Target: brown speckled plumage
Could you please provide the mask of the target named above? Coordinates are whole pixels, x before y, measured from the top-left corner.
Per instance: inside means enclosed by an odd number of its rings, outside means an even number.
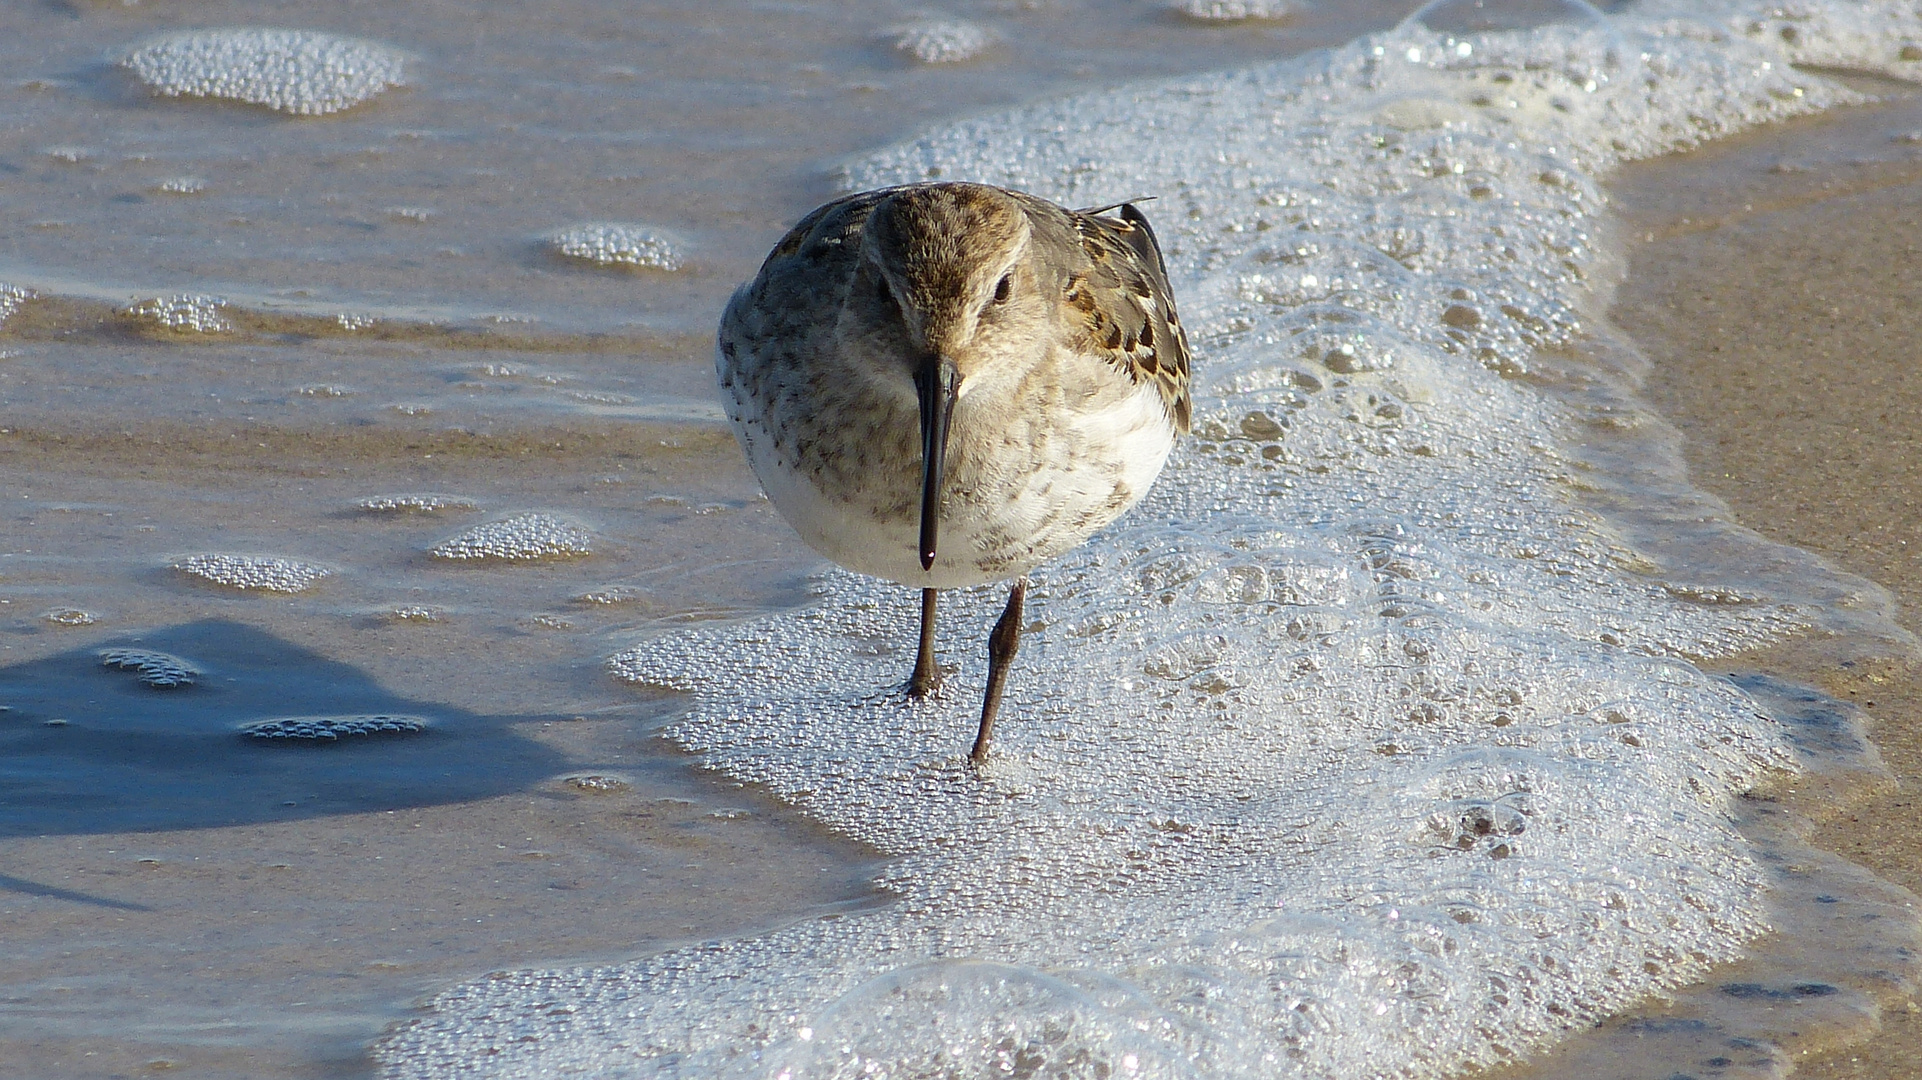
[[[958,585],[1012,576],[1074,545],[1137,500],[1147,485],[1129,482],[1141,462],[1116,459],[1111,433],[1077,430],[1075,422],[1145,392],[1160,402],[1167,441],[1189,426],[1189,352],[1152,231],[1132,205],[1115,218],[1071,211],[1026,194],[977,185],[928,184],[866,192],[833,201],[808,214],[774,247],[756,279],[735,295],[720,325],[718,371],[726,403],[756,469],[777,505],[794,520],[779,491],[793,477],[849,517],[909,526],[917,509],[920,456],[911,364],[928,343],[951,345],[965,381],[994,387],[991,395],[965,390],[955,415],[941,519],[949,532],[973,515],[995,516],[993,502],[1047,497],[1046,480],[1076,476],[1076,497],[979,531],[925,573],[910,563],[911,542],[904,541],[899,566],[879,566],[826,544],[815,545],[849,567],[914,585]],[[1013,296],[1000,307],[980,292],[980,266],[997,269],[1006,260]],[[971,341],[963,323],[979,306],[982,314]],[[818,539],[805,520],[794,521],[811,544]],[[1080,497],[1089,486],[1101,486],[1098,498]]]
[[[1080,543],[1143,496],[1190,417],[1190,356],[1155,235],[1134,205],[1118,205],[1118,216],[1068,210],[1024,193],[975,184],[937,183],[884,189],[838,198],[807,215],[773,248],[755,280],[736,292],[720,323],[717,369],[727,411],[769,498],[813,547],[851,569],[928,590],[1013,578]],[[918,556],[917,531],[937,495],[924,495],[922,386],[937,360],[952,377],[946,454],[927,491],[938,492],[938,550]]]

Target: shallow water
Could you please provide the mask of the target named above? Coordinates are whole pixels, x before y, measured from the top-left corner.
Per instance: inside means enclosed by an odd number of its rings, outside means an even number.
[[[66,281],[101,293],[210,292],[298,310],[473,319],[531,317],[547,328],[608,333],[628,326],[709,337],[714,309],[763,256],[772,236],[829,192],[834,159],[957,114],[1041,95],[1284,55],[1394,21],[1408,5],[1364,0],[1317,7],[1286,23],[1207,25],[1150,5],[1118,3],[974,3],[947,8],[992,34],[983,54],[965,63],[919,64],[890,45],[900,29],[929,19],[923,9],[900,3],[658,3],[639,9],[594,0],[473,6],[424,0],[320,17],[307,4],[195,3],[38,5],[9,20],[9,127],[0,139],[9,203],[0,280]],[[150,97],[131,75],[102,61],[164,29],[290,25],[376,40],[409,53],[408,86],[387,91],[358,110],[298,121],[259,107]],[[550,256],[541,237],[592,220],[643,223],[682,238],[688,270],[640,277],[582,271]],[[163,186],[181,178],[199,182],[183,195]]]
[[[0,1058],[33,1075],[109,1075],[170,1063],[203,1075],[325,1075],[366,1069],[359,1048],[418,994],[487,969],[644,953],[873,904],[874,852],[829,835],[734,781],[705,779],[652,733],[682,705],[610,681],[604,658],[677,627],[793,607],[817,564],[760,502],[710,401],[707,330],[720,301],[786,223],[832,187],[836,158],[963,112],[1135,78],[1248,62],[1346,38],[1401,14],[1393,6],[1325,5],[1282,25],[1201,26],[1141,5],[986,5],[954,9],[994,31],[990,51],[966,64],[915,66],[876,34],[919,13],[882,4],[656,9],[645,20],[596,4],[473,13],[429,4],[357,14],[329,27],[410,50],[410,84],[333,118],[294,120],[251,107],[148,98],[100,56],[163,28],[232,24],[306,24],[302,9],[195,5],[42,8],[6,42],[21,117],[0,141],[10,225],[0,279],[37,292],[0,330],[11,509],[0,587],[7,609],[0,736],[8,740],[5,905],[20,955],[0,1009]],[[605,219],[635,222],[675,238],[687,268],[672,272],[575,266],[542,241],[553,229]],[[471,527],[535,510],[585,532],[588,554],[526,562],[438,559],[431,551]],[[233,729],[277,716],[420,716],[424,731],[322,746],[254,745]],[[333,572],[296,594],[227,589],[174,568],[202,553],[278,556]],[[201,338],[123,309],[179,293],[227,297],[230,331]],[[194,686],[158,689],[98,661],[109,645],[164,651],[201,669]],[[461,497],[437,513],[362,508],[366,499],[428,491]],[[1094,20],[1108,32],[1095,50],[1071,33]],[[180,177],[202,181],[192,195],[155,190]]]
[[[0,280],[37,297],[0,307],[0,441],[9,474],[0,582],[0,737],[6,745],[0,888],[11,957],[0,1002],[0,1075],[112,1076],[171,1066],[198,1076],[361,1075],[365,1045],[417,995],[491,968],[640,953],[871,902],[872,857],[730,782],[705,779],[650,733],[675,705],[609,683],[603,658],[661,629],[792,606],[816,562],[765,509],[713,402],[709,341],[720,304],[787,224],[831,189],[837,158],[957,114],[1040,95],[1300,51],[1400,17],[1401,4],[1336,4],[1279,24],[1208,25],[1128,3],[955,5],[994,40],[968,63],[923,65],[894,49],[891,29],[927,19],[911,4],[400,4],[318,13],[309,4],[43,3],[9,12],[0,154]],[[331,30],[405,50],[407,83],[342,114],[296,118],[240,103],[152,97],[112,58],[163,31],[237,25]],[[535,510],[588,530],[590,555],[523,563],[435,559],[430,550],[473,527]],[[628,223],[671,239],[683,265],[677,272],[598,266],[558,253],[550,234],[594,222]],[[425,731],[313,746],[256,744],[233,729],[277,717],[370,714],[421,717]],[[281,557],[333,572],[298,594],[226,589],[172,567],[206,553]],[[161,690],[99,662],[116,645],[174,654],[202,671],[195,685]],[[128,309],[180,297],[225,333],[184,333]],[[426,492],[459,496],[439,512],[362,510],[364,500]]]

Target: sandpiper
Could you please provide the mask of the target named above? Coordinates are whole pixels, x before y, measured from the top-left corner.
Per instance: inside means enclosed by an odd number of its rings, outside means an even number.
[[[736,291],[719,324],[717,366],[724,404],[752,467],[774,505],[816,551],[851,570],[923,589],[919,650],[907,693],[927,696],[943,678],[933,652],[938,590],[1014,578],[1008,602],[989,639],[989,676],[971,761],[984,761],[1010,663],[1018,646],[1028,570],[1078,545],[1142,498],[1190,421],[1189,354],[1156,238],[1143,214],[1130,203],[1074,212],[1026,193],[973,183],[925,183],[882,189],[836,199],[808,214],[774,247],[755,280]]]

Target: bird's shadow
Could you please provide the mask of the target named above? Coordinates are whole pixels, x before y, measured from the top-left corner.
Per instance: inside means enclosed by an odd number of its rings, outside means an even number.
[[[515,724],[549,717],[484,715],[392,693],[361,671],[249,626],[221,619],[180,625],[0,669],[0,812],[0,837],[205,828],[468,801],[524,789],[568,767],[561,753],[515,732]],[[286,717],[398,715],[426,721],[421,731],[347,735],[334,740],[254,738],[240,730],[247,723]],[[161,688],[135,670],[103,663],[102,650],[115,646],[176,657],[197,670],[189,684]]]

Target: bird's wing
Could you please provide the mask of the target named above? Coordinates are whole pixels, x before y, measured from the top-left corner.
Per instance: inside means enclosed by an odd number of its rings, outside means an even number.
[[[847,243],[858,240],[861,226],[874,205],[898,189],[889,188],[852,194],[826,203],[807,214],[776,244],[764,261],[760,273],[765,276],[771,268],[813,245],[854,250]]]
[[[805,340],[833,325],[816,317],[821,307],[839,304],[852,278],[859,251],[862,228],[873,207],[896,189],[857,193],[831,201],[810,212],[782,237],[766,257],[755,279],[739,289],[724,310],[717,337],[724,383],[736,374],[752,379],[769,368],[789,365],[806,353]]]
[[[1138,383],[1151,382],[1159,392],[1177,428],[1184,433],[1189,430],[1192,410],[1190,395],[1190,350],[1178,314],[1157,240],[1144,215],[1131,204],[1121,204],[1119,219],[1082,212],[1068,213],[1088,263],[1070,279],[1066,301],[1082,314],[1085,337],[1077,344],[1083,351],[1105,356]]]

